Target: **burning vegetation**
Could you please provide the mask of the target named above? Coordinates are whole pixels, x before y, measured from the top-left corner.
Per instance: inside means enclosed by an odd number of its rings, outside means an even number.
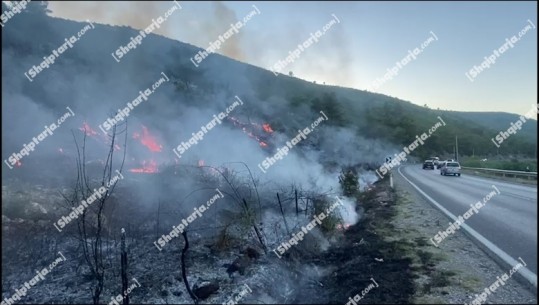
[[[265,123],[261,125],[256,123],[250,122],[242,122],[238,119],[234,117],[228,117],[229,122],[231,122],[235,127],[239,128],[246,134],[251,138],[256,140],[260,146],[267,149],[271,149],[268,143],[273,147],[275,146],[271,143],[273,131],[269,123]]]
[[[68,93],[75,96],[73,108],[82,113],[74,122],[61,128],[45,145],[21,166],[27,176],[15,177],[4,189],[6,208],[2,210],[5,241],[12,247],[3,250],[4,281],[8,296],[22,278],[44,264],[60,250],[68,259],[40,286],[34,287],[25,298],[24,302],[69,303],[102,303],[123,290],[136,279],[141,285],[128,296],[130,301],[140,303],[180,303],[203,302],[220,303],[228,300],[239,282],[248,282],[253,291],[243,301],[270,303],[297,301],[323,302],[330,297],[316,292],[322,281],[329,286],[337,286],[329,279],[332,266],[324,265],[321,258],[340,243],[362,218],[360,189],[339,187],[338,174],[343,164],[358,163],[353,157],[334,157],[332,140],[343,143],[351,142],[351,137],[340,129],[342,115],[330,99],[317,103],[302,116],[290,115],[298,104],[289,107],[283,97],[275,107],[265,107],[267,99],[250,94],[250,90],[229,79],[215,80],[211,69],[194,69],[167,55],[171,62],[163,69],[177,82],[165,83],[130,115],[128,120],[114,126],[107,135],[95,122],[102,122],[109,112],[129,99],[134,87],[145,88],[161,71],[138,69],[128,86],[122,83],[129,75],[118,65],[106,65],[90,56],[82,85],[75,85],[72,77],[66,79]],[[249,101],[205,135],[203,140],[185,156],[177,159],[170,145],[212,119],[212,115],[223,110],[222,104],[236,94]],[[323,108],[331,120],[309,135],[309,145],[299,144],[267,174],[258,171],[256,164],[275,153],[276,147],[282,147],[292,134],[309,126]],[[188,217],[217,190],[225,196],[195,219],[160,252],[152,243]],[[329,214],[279,259],[272,250],[306,226],[312,226],[312,219],[322,213]],[[53,225],[77,208],[97,190],[107,186],[105,195],[92,202],[58,233]],[[57,95],[46,90],[45,98],[38,94],[30,96],[39,103],[50,106],[59,101]],[[41,78],[34,83],[49,89],[62,80],[54,78]],[[354,178],[374,183],[377,177],[358,169]],[[110,187],[106,184],[119,172],[126,177]],[[86,105],[88,87],[94,100],[107,102]],[[98,37],[90,44],[91,48],[107,40]],[[69,58],[74,51],[65,53],[67,63],[84,57]],[[327,211],[339,198],[343,206]],[[34,16],[30,24],[48,23]],[[179,81],[197,86],[173,87]],[[357,153],[361,145],[344,147]],[[49,43],[51,35],[44,35],[43,44]],[[59,60],[56,67],[61,71],[65,68]],[[103,81],[103,71],[107,71],[107,81]]]
[[[146,148],[149,156],[142,159],[128,155],[126,159],[129,160],[129,171],[133,173],[152,174],[158,173],[160,165],[156,159],[161,160],[161,165],[168,164],[172,161],[178,165],[178,160],[169,155],[168,159],[163,152],[163,146],[158,139],[159,137],[149,130],[147,126],[141,124],[137,130],[133,131],[128,146],[135,145],[141,145]],[[244,123],[234,117],[227,117],[232,126],[241,130],[250,138],[255,140],[259,143],[260,147],[269,150],[276,145],[273,144],[273,135],[274,131],[269,123],[258,124],[252,122]],[[99,133],[92,128],[89,123],[85,121],[79,129],[88,137],[103,145],[110,145],[110,138],[106,135]],[[114,150],[120,150],[121,146],[118,144],[114,144]],[[64,154],[63,148],[58,148],[59,153]],[[199,161],[200,166],[204,166],[204,160]],[[21,165],[20,161],[17,166]]]

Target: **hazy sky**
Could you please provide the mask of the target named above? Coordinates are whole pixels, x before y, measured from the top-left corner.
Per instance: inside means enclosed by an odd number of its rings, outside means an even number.
[[[296,76],[310,81],[373,91],[434,108],[464,111],[500,111],[525,114],[537,101],[537,2],[220,2],[181,2],[182,9],[174,12],[156,33],[204,48],[230,28],[230,24],[242,19],[257,8],[261,13],[254,16],[235,34],[223,43],[219,53],[253,65],[268,69],[279,60],[283,60],[313,33],[320,30],[336,16],[340,22],[335,24],[315,43],[306,48],[295,61],[284,68],[283,72],[293,71]],[[146,27],[173,6],[172,2],[50,2],[51,15],[74,20],[86,20],[115,25],[126,25],[139,29]],[[493,55],[493,51],[503,46],[514,35],[518,36],[527,26],[527,32],[503,54]],[[470,69],[481,64],[490,55],[496,62],[482,71],[471,73]],[[396,63],[406,57],[415,47],[423,50],[415,58],[397,67]],[[390,68],[399,74],[379,83],[377,88],[372,87],[374,80],[383,78]],[[420,46],[430,39],[428,46]]]

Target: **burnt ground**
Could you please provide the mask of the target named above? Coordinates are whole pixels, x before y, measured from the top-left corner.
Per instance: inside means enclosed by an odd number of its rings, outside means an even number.
[[[247,285],[254,291],[242,299],[239,303],[313,303],[342,302],[368,285],[372,276],[381,285],[378,291],[373,290],[368,297],[377,297],[388,302],[396,299],[394,283],[397,275],[408,264],[396,259],[394,263],[387,264],[389,256],[385,255],[386,264],[375,261],[374,257],[382,257],[384,252],[391,252],[391,243],[383,242],[372,228],[377,219],[387,219],[393,210],[366,203],[362,208],[368,211],[357,225],[344,232],[340,231],[328,232],[326,236],[318,239],[326,242],[326,251],[302,251],[279,260],[271,251],[246,268],[245,274],[227,275],[224,265],[232,262],[243,248],[250,246],[259,250],[253,233],[228,238],[227,246],[218,247],[215,237],[201,235],[197,230],[189,232],[190,246],[187,257],[187,276],[191,286],[203,285],[208,282],[218,283],[219,289],[201,303],[222,303],[241,290],[243,285]],[[94,279],[83,259],[75,231],[56,232],[50,221],[58,218],[56,203],[62,201],[57,189],[38,185],[15,188],[10,185],[3,185],[2,238],[5,244],[2,248],[2,298],[12,296],[15,290],[34,276],[35,270],[43,268],[56,259],[60,250],[67,260],[61,263],[42,281],[28,291],[21,301],[25,303],[92,303],[91,290],[94,284]],[[141,208],[128,192],[120,189],[122,217],[126,222],[130,284],[135,277],[141,286],[130,293],[131,303],[158,304],[192,303],[182,279],[181,264],[181,254],[184,243],[181,237],[174,240],[159,252],[153,244],[157,236],[153,224],[142,222],[137,211]],[[121,292],[119,261],[119,230],[123,225],[110,223],[112,233],[105,238],[105,260],[106,276],[105,287],[101,297],[101,303],[107,302]],[[373,191],[364,193],[360,201],[375,200],[374,196],[383,191],[383,183]],[[315,240],[301,242],[301,247],[319,245]],[[399,297],[402,303],[407,299]],[[319,233],[309,233],[309,237]],[[292,231],[300,230],[295,226]],[[16,209],[23,206],[28,208]]]
[[[386,180],[376,184],[372,190],[364,192],[358,197],[358,211],[363,215],[359,223],[345,231],[326,232],[328,243],[327,251],[302,252],[294,256],[294,251],[279,260],[271,251],[247,268],[244,275],[236,274],[229,278],[223,265],[232,261],[248,239],[251,246],[256,247],[254,236],[247,236],[226,248],[217,251],[214,240],[205,238],[194,232],[190,233],[190,247],[187,258],[188,278],[191,286],[210,281],[218,283],[220,289],[202,303],[224,303],[246,283],[254,292],[245,296],[239,303],[344,303],[372,283],[371,276],[379,286],[367,294],[361,303],[407,303],[414,291],[411,270],[412,259],[400,255],[402,246],[400,242],[386,240],[379,232],[395,230],[389,220],[395,217],[395,194],[389,190]],[[66,232],[61,233],[53,231],[48,221],[37,221],[3,218],[2,234],[6,247],[2,250],[4,272],[2,276],[2,297],[8,297],[25,281],[31,278],[35,269],[44,267],[58,256],[57,251],[62,251],[67,260],[56,267],[45,280],[32,288],[22,302],[37,303],[91,303],[92,276],[82,259],[76,238],[65,238]],[[154,247],[155,233],[150,230],[144,230],[136,234],[128,234],[129,277],[137,279],[141,286],[130,293],[131,302],[161,304],[192,303],[182,280],[180,257],[184,243],[180,237],[159,252]],[[109,300],[120,292],[119,265],[119,239],[116,237],[107,242],[107,279],[101,302]],[[31,200],[40,202],[45,199],[56,201],[62,199],[53,197],[55,192],[44,188],[36,188]],[[3,186],[8,199],[20,198],[6,191],[7,186]],[[127,228],[127,232],[133,232],[133,228]],[[310,242],[305,240],[303,246]]]
[[[371,278],[380,286],[369,290],[358,303],[366,304],[393,303],[425,304],[434,303],[442,304],[469,303],[499,276],[508,271],[501,267],[476,245],[463,232],[458,232],[440,248],[435,247],[427,240],[444,228],[442,224],[447,222],[446,217],[413,191],[405,181],[396,177],[394,190],[390,189],[387,180],[377,183],[374,189],[361,194],[358,199],[364,209],[364,216],[358,224],[349,228],[344,234],[344,238],[337,243],[322,256],[315,258],[312,262],[329,269],[326,276],[321,279],[319,287],[306,293],[308,300],[297,300],[298,303],[348,303],[348,298],[360,293],[372,283]],[[484,304],[537,304],[537,291],[531,291],[515,280],[511,280],[491,294]],[[318,299],[312,297],[318,295]]]
[[[395,196],[389,189],[387,180],[376,184],[374,189],[359,196],[365,212],[364,216],[358,224],[349,228],[344,234],[345,238],[338,246],[329,250],[327,254],[320,258],[321,265],[337,266],[332,273],[320,281],[325,285],[329,296],[327,302],[344,304],[349,301],[349,297],[353,297],[373,283],[371,278],[380,286],[374,288],[364,295],[360,303],[409,303],[414,291],[412,260],[402,255],[402,242],[385,240],[379,231],[395,231],[394,227],[390,222],[396,215],[394,204]]]
[[[244,296],[238,303],[259,304],[288,303],[313,304],[332,303],[346,304],[349,298],[359,294],[375,280],[378,286],[370,290],[359,303],[459,303],[470,302],[474,295],[489,285],[505,271],[501,268],[460,232],[437,249],[428,242],[445,221],[444,216],[413,193],[396,177],[396,190],[391,190],[386,180],[376,183],[372,189],[358,195],[358,212],[363,215],[359,223],[343,231],[327,232],[324,240],[328,241],[326,251],[295,251],[302,246],[307,246],[310,241],[306,240],[289,251],[289,255],[279,259],[271,251],[246,268],[244,275],[236,273],[230,278],[223,265],[232,262],[246,245],[256,248],[257,244],[252,232],[236,240],[229,238],[230,245],[221,249],[216,248],[216,239],[204,237],[195,231],[190,233],[190,247],[187,258],[187,276],[191,286],[212,282],[218,283],[219,289],[201,303],[222,304],[243,290],[243,285],[248,285],[252,292]],[[91,303],[92,277],[82,259],[76,238],[66,238],[67,232],[57,233],[46,220],[9,219],[3,215],[2,224],[2,298],[12,296],[15,289],[34,276],[36,270],[44,267],[58,257],[57,251],[62,251],[67,260],[61,263],[41,282],[31,289],[19,303]],[[129,278],[136,278],[141,285],[130,293],[131,303],[144,304],[187,304],[192,303],[182,280],[181,253],[184,243],[180,236],[160,252],[153,246],[156,236],[155,231],[138,226],[134,228],[127,227],[128,239]],[[107,277],[100,303],[107,303],[121,291],[119,263],[119,240],[115,234],[107,240]],[[538,297],[511,280],[488,299],[487,303],[536,303]],[[56,191],[34,186],[32,195],[9,191],[7,186],[3,186],[3,203],[44,202],[61,200]],[[39,213],[43,207],[53,214],[51,207],[31,204],[29,212]],[[131,216],[131,223],[139,223]]]

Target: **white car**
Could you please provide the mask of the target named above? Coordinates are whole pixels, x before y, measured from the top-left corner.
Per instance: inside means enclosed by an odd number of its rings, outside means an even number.
[[[460,176],[461,175],[460,170],[461,172],[461,167],[459,163],[458,162],[454,162],[446,161],[443,166],[440,170],[440,174],[445,176],[448,175]]]

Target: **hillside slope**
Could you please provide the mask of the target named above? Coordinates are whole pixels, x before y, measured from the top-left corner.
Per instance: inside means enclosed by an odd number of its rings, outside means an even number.
[[[130,28],[95,24],[76,44],[30,82],[24,74],[32,65],[37,65],[66,39],[88,24],[49,17],[38,9],[29,9],[16,16],[2,32],[2,73],[3,91],[4,127],[16,131],[4,136],[4,156],[20,147],[22,139],[28,139],[40,132],[40,125],[28,128],[24,120],[10,120],[13,116],[41,122],[51,121],[69,105],[82,116],[70,128],[79,128],[82,118],[95,129],[109,116],[135,98],[138,91],[156,81],[162,72],[171,79],[171,83],[156,92],[142,110],[134,110],[130,118],[135,124],[142,123],[161,135],[168,149],[177,146],[179,131],[186,130],[184,135],[195,131],[187,127],[200,124],[208,119],[191,119],[200,114],[221,111],[232,103],[234,96],[240,96],[249,102],[236,112],[257,122],[269,122],[275,131],[292,136],[298,128],[305,128],[322,110],[330,118],[325,127],[331,127],[331,132],[317,134],[310,139],[311,148],[324,151],[332,147],[332,153],[339,154],[349,163],[380,161],[382,155],[397,153],[438,122],[440,116],[447,125],[437,130],[424,145],[415,150],[413,154],[421,158],[434,154],[452,154],[455,134],[459,136],[459,152],[464,155],[491,155],[499,153],[491,140],[513,120],[517,115],[494,113],[465,113],[427,109],[399,99],[359,90],[315,84],[285,75],[274,76],[272,72],[216,54],[209,56],[197,68],[188,60],[201,49],[188,44],[149,34],[139,47],[127,53],[118,64],[110,54],[126,43],[138,32]],[[525,124],[524,129],[503,143],[502,153],[534,156],[537,122]],[[325,133],[333,135],[331,139],[323,139]],[[67,128],[59,132],[68,135]],[[337,148],[335,142],[343,142]],[[372,146],[380,148],[374,152]]]

